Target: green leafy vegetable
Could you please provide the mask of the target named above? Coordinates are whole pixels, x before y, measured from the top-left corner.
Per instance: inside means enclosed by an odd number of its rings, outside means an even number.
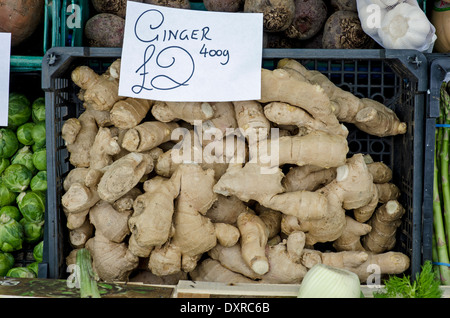
[[[7,205],[9,206],[4,206],[0,208],[0,215],[5,214],[14,219],[17,221],[19,221],[22,219],[22,215],[17,207],[13,205]]]
[[[34,144],[34,140],[32,138],[31,132],[35,124],[36,123],[28,122],[18,127],[16,133],[18,141],[24,145],[26,145],[30,146]]]
[[[37,99],[33,101],[32,106],[32,118],[33,122],[38,123],[36,122],[44,121],[45,119],[45,98],[43,97],[38,97]]]
[[[34,271],[27,267],[14,267],[9,270],[6,275],[7,277],[24,278],[36,278],[36,275]]]
[[[25,166],[21,164],[12,164],[6,168],[2,175],[2,180],[4,184],[10,191],[15,192],[21,192],[27,190],[33,176],[32,172]]]
[[[40,222],[44,221],[45,207],[45,202],[46,198],[44,193],[40,191],[26,191],[28,192],[23,192],[17,197],[17,201],[18,207],[24,218],[29,222]]]
[[[31,179],[30,186],[31,190],[34,191],[46,191],[47,189],[47,172],[45,171],[40,171]]]
[[[38,268],[39,263],[38,262],[35,262],[28,264],[26,267],[32,271],[33,271],[33,272],[37,278],[38,274]]]
[[[1,174],[10,164],[10,160],[6,158],[1,158],[0,161],[0,176]]]
[[[34,140],[34,144],[35,148],[33,148],[33,151],[35,151],[46,146],[46,129],[45,122],[42,122],[42,121],[35,124],[31,131],[32,139]]]
[[[32,110],[31,103],[28,99],[24,94],[16,93],[10,93],[9,99],[8,116],[8,127],[15,130],[19,126],[25,123],[31,119]]]
[[[33,155],[34,155],[29,146],[25,146],[21,148],[20,148],[11,159],[11,164],[21,164],[23,165],[30,170],[33,175],[37,172],[37,170],[33,162]]]
[[[31,243],[35,243],[39,241],[43,238],[44,228],[44,221],[40,222],[32,222],[28,221],[24,218],[23,218],[18,222],[22,225],[24,234],[24,242]]]
[[[33,155],[33,163],[36,168],[41,171],[46,170],[47,166],[47,162],[46,149],[45,147],[35,151]]]
[[[9,253],[3,252],[0,251],[0,276],[5,276],[10,269],[14,266],[15,261],[13,255]]]
[[[33,249],[33,255],[34,259],[38,262],[42,262],[43,258],[43,248],[44,242],[42,239],[42,241],[35,245],[35,247]]]
[[[436,279],[436,275],[433,269],[433,265],[430,261],[426,261],[422,267],[422,270],[416,274],[415,280],[412,283],[409,275],[403,275],[402,277],[396,276],[390,276],[388,280],[385,281],[385,291],[382,291],[374,293],[374,298],[440,298],[442,295],[442,291],[440,288],[440,281]]]
[[[22,249],[22,245],[24,237],[23,227],[20,223],[5,214],[1,214],[0,217],[0,250],[4,252],[11,252],[16,251]]]
[[[0,180],[0,207],[6,206],[10,205],[15,202],[16,198],[18,194],[14,192],[9,190],[7,186],[5,185],[1,179]]]
[[[9,158],[13,156],[18,149],[19,147],[19,143],[16,135],[14,131],[8,128],[0,128],[0,158]]]

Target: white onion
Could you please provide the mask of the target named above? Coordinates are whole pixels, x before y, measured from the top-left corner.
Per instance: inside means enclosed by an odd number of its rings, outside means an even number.
[[[360,281],[357,275],[351,271],[322,264],[317,264],[310,269],[304,277],[299,289],[298,298],[360,298],[361,292],[360,285]]]

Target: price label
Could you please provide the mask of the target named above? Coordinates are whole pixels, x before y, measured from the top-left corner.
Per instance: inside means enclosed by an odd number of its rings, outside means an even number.
[[[11,33],[0,33],[0,43],[3,43],[0,46],[0,126],[7,126],[8,124],[9,93],[10,79],[10,66],[11,44]]]
[[[123,96],[168,101],[232,101],[260,99],[261,90],[261,69],[263,30],[263,15],[259,13],[232,13],[179,9],[128,1],[127,7],[124,39],[121,60],[121,69],[119,87],[119,94]]]

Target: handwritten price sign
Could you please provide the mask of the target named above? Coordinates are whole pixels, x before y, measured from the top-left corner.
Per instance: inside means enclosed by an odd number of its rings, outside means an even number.
[[[177,9],[129,1],[127,7],[124,42],[122,52],[121,74],[118,93],[123,96],[168,101],[230,101],[260,99],[260,92],[263,22],[261,13],[230,13]]]

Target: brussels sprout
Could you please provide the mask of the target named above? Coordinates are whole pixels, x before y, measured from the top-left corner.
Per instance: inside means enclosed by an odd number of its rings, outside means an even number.
[[[18,149],[19,147],[19,143],[16,135],[14,131],[8,128],[0,128],[0,158],[9,158],[13,156]]]
[[[42,241],[35,245],[35,247],[33,249],[33,255],[34,259],[38,262],[42,262],[43,258],[43,248],[44,242],[42,239]]]
[[[31,117],[32,112],[31,103],[25,95],[18,93],[10,93],[9,99],[8,116],[8,127],[15,130],[19,126],[29,121]]]
[[[22,225],[24,233],[24,241],[28,243],[35,243],[39,241],[43,238],[44,228],[44,221],[40,222],[32,222],[28,221],[24,218],[22,218],[19,223]]]
[[[38,149],[46,146],[46,129],[45,122],[39,122],[34,125],[34,126],[31,132],[32,136],[33,139],[35,143],[33,144],[37,147],[35,148]]]
[[[10,92],[9,96],[9,100],[12,101],[19,101],[23,103],[27,103],[30,104],[30,102],[28,98],[22,93],[14,92]]]
[[[38,271],[39,263],[37,262],[33,262],[29,264],[25,267],[29,269],[34,273],[37,278],[38,274]]]
[[[0,161],[0,176],[6,168],[10,165],[10,160],[6,158],[1,158]]]
[[[11,164],[21,164],[23,165],[30,170],[33,175],[37,172],[37,168],[35,166],[33,162],[33,155],[34,155],[29,146],[23,146],[23,147],[19,149],[16,153],[11,159]]]
[[[18,222],[7,215],[3,213],[0,217],[0,250],[4,252],[11,252],[16,251],[22,249],[22,245],[24,237],[24,233],[22,225]]]
[[[13,268],[15,261],[15,260],[12,254],[4,252],[0,252],[0,276],[5,276],[10,269]]]
[[[14,219],[17,221],[19,221],[22,219],[22,215],[17,207],[12,205],[7,205],[9,206],[4,206],[1,208],[0,209],[0,215],[5,214]]]
[[[38,123],[36,122],[44,121],[45,119],[45,98],[43,97],[38,97],[37,99],[33,101],[32,106],[32,118],[33,122]]]
[[[2,175],[2,179],[3,183],[10,191],[15,192],[20,192],[25,191],[28,187],[30,183],[33,176],[31,171],[25,166],[21,164],[12,164],[6,168]]]
[[[34,141],[31,134],[32,130],[35,125],[36,124],[32,122],[28,122],[24,124],[23,124],[17,128],[16,134],[18,141],[24,145],[28,145],[29,146],[34,144]]]
[[[47,189],[47,172],[45,171],[39,171],[31,180],[30,185],[30,189],[33,191],[46,191]]]
[[[9,190],[6,185],[5,186],[1,179],[0,178],[0,207],[6,206],[10,205],[15,202],[16,199],[18,194],[14,192]]]
[[[7,277],[20,278],[35,278],[37,277],[35,273],[30,269],[26,267],[13,267],[8,271],[6,275]]]
[[[44,221],[45,209],[45,201],[46,197],[44,192],[39,191],[26,191],[28,192],[23,192],[18,195],[17,200],[18,207],[25,220],[31,222],[40,222]]]
[[[47,162],[46,149],[45,147],[35,151],[33,154],[33,164],[36,168],[37,169],[43,171],[43,170],[47,170]]]

